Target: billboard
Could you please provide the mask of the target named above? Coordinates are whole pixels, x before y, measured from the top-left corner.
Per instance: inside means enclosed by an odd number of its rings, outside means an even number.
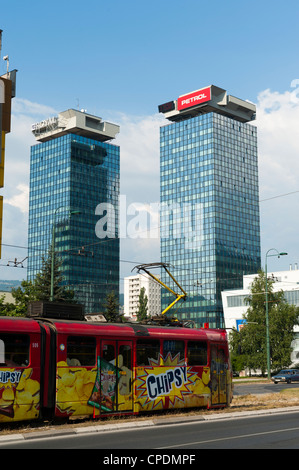
[[[2,233],[3,217],[3,196],[0,196],[0,257],[1,259],[2,243]]]
[[[9,133],[11,129],[11,109],[12,87],[12,81],[6,78],[0,77],[0,84],[1,82],[0,88],[1,90],[0,95],[1,117],[1,123],[2,129],[0,129],[6,133]]]
[[[1,140],[1,144],[0,163],[0,188],[3,188],[4,184],[4,167],[5,149],[5,133],[3,130],[0,135]]]
[[[185,95],[179,97],[177,101],[177,107],[179,111],[204,103],[211,100],[211,86],[204,88]]]
[[[175,102],[173,101],[169,101],[171,102],[168,102],[158,106],[158,108],[159,112],[164,113],[169,112],[175,110]]]
[[[240,331],[247,323],[248,322],[244,319],[240,319],[242,320],[236,320],[237,331]]]

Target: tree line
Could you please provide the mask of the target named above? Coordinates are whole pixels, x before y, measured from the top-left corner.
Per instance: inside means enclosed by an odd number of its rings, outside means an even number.
[[[265,294],[266,279],[264,271],[260,271],[251,286],[250,293],[244,300],[248,307],[246,312],[243,316],[244,323],[239,331],[233,329],[229,335],[231,353],[232,369],[238,372],[244,369],[255,370],[261,370],[263,376],[267,369],[266,324],[266,307]],[[288,304],[285,298],[283,290],[274,293],[273,286],[275,280],[270,277],[267,280],[268,304],[269,331],[270,345],[271,370],[278,370],[290,366],[291,362],[292,342],[294,338],[294,327],[299,324],[299,308],[293,305]]]

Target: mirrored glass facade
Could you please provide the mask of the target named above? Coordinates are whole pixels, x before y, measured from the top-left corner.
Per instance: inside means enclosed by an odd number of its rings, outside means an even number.
[[[28,279],[33,280],[42,267],[42,255],[47,255],[51,244],[53,223],[55,227],[55,250],[62,261],[61,272],[64,279],[62,283],[74,290],[76,299],[85,306],[85,313],[102,311],[107,292],[112,291],[118,296],[119,290],[119,250],[118,227],[118,207],[120,166],[118,146],[73,134],[69,134],[31,147],[29,217],[28,240],[29,249],[28,256]],[[95,214],[97,205],[104,202],[111,204],[115,210],[115,238],[107,238],[101,239],[96,236],[95,228],[100,216]]]
[[[177,315],[181,320],[192,320],[200,327],[207,321],[210,327],[224,327],[221,295],[222,290],[242,287],[243,275],[257,272],[260,267],[260,231],[259,208],[257,139],[256,127],[247,123],[243,123],[217,113],[212,112],[160,127],[160,143],[161,261],[171,265],[171,271],[188,295],[186,301],[180,304]],[[162,291],[162,310],[174,300],[172,295]],[[162,281],[169,285],[169,280],[162,272]]]

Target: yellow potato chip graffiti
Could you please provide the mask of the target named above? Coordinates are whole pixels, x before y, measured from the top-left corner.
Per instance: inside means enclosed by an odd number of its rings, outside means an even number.
[[[56,385],[57,391],[57,408],[61,411],[59,412],[75,415],[91,415],[93,412],[93,408],[87,404],[87,402],[91,394],[96,377],[96,368],[90,370],[80,367],[69,367],[67,363],[63,361],[58,362]]]
[[[63,386],[67,387],[71,387],[75,381],[76,378],[74,374],[68,373],[69,374],[64,374],[61,379],[61,382]]]
[[[7,401],[13,401],[14,399],[14,393],[12,389],[13,388],[5,388],[2,394],[2,400]]]
[[[208,384],[210,380],[210,368],[205,368],[203,371],[202,376],[202,380],[205,385],[209,385]]]
[[[40,385],[38,381],[31,378],[33,373],[32,367],[21,371],[17,371],[14,369],[5,369],[9,372],[20,375],[19,381],[13,382],[9,380],[2,389],[2,393],[0,401],[1,410],[0,411],[0,422],[15,421],[33,419],[37,418],[39,416],[40,394]],[[5,411],[10,407],[11,411],[9,414]]]
[[[25,385],[24,389],[25,391],[30,393],[33,396],[37,394],[40,390],[40,385],[38,381],[30,379],[27,379]]]
[[[28,368],[28,369],[23,370],[21,377],[21,378],[18,384],[17,389],[18,390],[24,389],[26,381],[27,380],[31,377],[32,373],[32,368]]]

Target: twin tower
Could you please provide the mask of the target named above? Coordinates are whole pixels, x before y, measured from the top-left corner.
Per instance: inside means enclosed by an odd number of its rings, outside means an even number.
[[[254,124],[256,108],[253,104],[228,95],[224,89],[212,85],[187,94],[159,106],[159,110],[166,118],[165,125],[160,128],[160,231],[161,261],[170,265],[172,274],[187,293],[187,298],[176,313],[179,319],[193,321],[198,327],[208,322],[211,327],[223,327],[222,290],[242,287],[243,275],[257,272],[260,267],[260,236],[257,135]],[[64,284],[74,291],[78,301],[84,304],[86,313],[102,312],[107,293],[119,293],[120,240],[118,234],[120,183],[120,147],[111,143],[119,131],[119,127],[83,111],[71,109],[31,126],[38,143],[31,150],[28,244],[28,279],[33,279],[40,270],[43,258],[53,246],[61,261],[60,269]],[[107,231],[107,236],[99,236],[94,229],[102,216],[102,229]],[[161,311],[173,300],[162,292]],[[101,213],[95,209],[100,205],[109,208]],[[108,231],[112,224],[114,236]]]

